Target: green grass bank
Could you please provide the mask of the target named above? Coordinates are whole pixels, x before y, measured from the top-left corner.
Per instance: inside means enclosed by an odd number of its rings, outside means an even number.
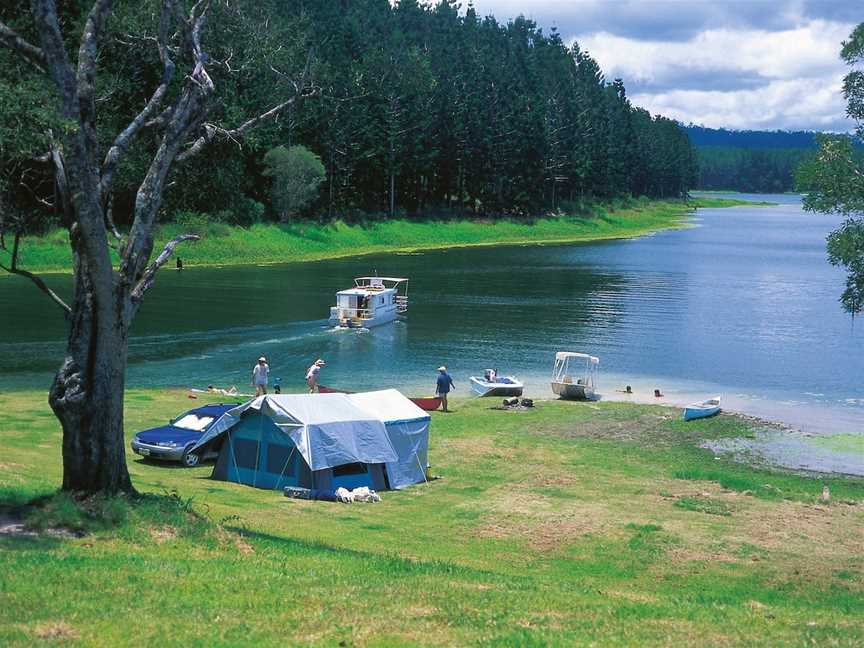
[[[259,224],[244,228],[200,220],[165,224],[159,228],[155,250],[159,250],[168,240],[181,233],[197,233],[203,238],[198,242],[184,244],[177,251],[187,265],[227,265],[264,264],[318,260],[384,252],[403,252],[441,248],[492,245],[583,242],[640,236],[656,231],[686,226],[687,217],[698,207],[722,207],[754,204],[746,201],[710,198],[690,201],[633,201],[631,206],[621,208],[597,207],[588,215],[551,217],[529,221],[508,220],[498,221],[477,220],[433,221],[424,222],[400,220],[371,222],[364,225],[349,225],[340,221],[325,225],[304,222],[292,225]],[[67,231],[58,229],[43,237],[27,237],[21,243],[20,266],[32,271],[47,272],[68,272],[72,266]],[[0,250],[0,261],[8,261],[8,253]]]
[[[684,424],[677,409],[627,404],[543,401],[529,412],[493,411],[489,399],[456,402],[454,414],[433,413],[430,460],[441,479],[400,492],[386,492],[380,505],[348,505],[290,500],[277,493],[209,479],[210,466],[187,469],[148,463],[128,454],[133,481],[146,497],[133,505],[122,498],[90,503],[86,511],[56,495],[47,506],[23,512],[33,529],[58,524],[89,531],[82,537],[0,535],[0,644],[8,646],[63,645],[478,645],[655,645],[700,646],[807,645],[860,646],[864,641],[864,481],[837,477],[821,479],[748,467],[715,457],[698,446],[703,439],[749,434],[751,423],[730,415]],[[0,499],[7,513],[33,497],[52,494],[60,480],[60,433],[41,391],[0,395]],[[185,392],[132,390],[127,393],[127,430],[157,425],[190,405]],[[823,483],[830,487],[831,501],[820,502]]]

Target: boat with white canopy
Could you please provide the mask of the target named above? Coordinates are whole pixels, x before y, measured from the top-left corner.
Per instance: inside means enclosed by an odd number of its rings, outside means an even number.
[[[596,396],[595,387],[599,364],[599,358],[585,354],[572,352],[556,352],[551,384],[553,393],[564,399],[592,399]]]
[[[329,321],[331,325],[341,328],[368,328],[391,322],[408,312],[407,278],[367,276],[354,278],[354,287],[336,293],[336,305],[331,307]]]

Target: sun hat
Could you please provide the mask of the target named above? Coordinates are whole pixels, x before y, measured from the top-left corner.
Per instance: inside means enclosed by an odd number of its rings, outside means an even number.
[[[446,371],[446,366],[442,365],[436,370],[441,371]]]
[[[257,360],[260,362],[266,362],[266,357],[262,356]]]
[[[318,358],[315,362],[316,365],[321,366],[326,365],[326,362],[322,359]]]

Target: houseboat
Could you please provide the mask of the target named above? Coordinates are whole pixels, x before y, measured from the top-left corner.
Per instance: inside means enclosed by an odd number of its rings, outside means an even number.
[[[353,287],[336,293],[336,305],[331,307],[329,320],[331,325],[342,328],[369,328],[394,321],[408,311],[407,278],[381,277],[355,277]]]

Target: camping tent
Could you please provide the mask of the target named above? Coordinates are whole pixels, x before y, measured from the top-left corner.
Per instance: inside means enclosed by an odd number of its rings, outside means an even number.
[[[191,450],[199,452],[209,446],[221,448],[212,477],[272,489],[293,486],[323,489],[369,487],[377,490],[402,487],[423,481],[427,459],[429,415],[395,390],[358,394],[268,395],[256,398],[229,411],[208,430]]]

